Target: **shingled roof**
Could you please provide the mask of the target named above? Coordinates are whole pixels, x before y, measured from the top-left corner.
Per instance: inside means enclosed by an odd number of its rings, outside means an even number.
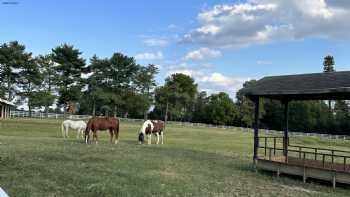
[[[259,80],[255,84],[242,89],[242,93],[249,97],[264,97],[283,100],[283,99],[294,100],[322,99],[329,100],[343,99],[344,100],[350,100],[350,71],[341,71],[343,72],[320,73],[293,75],[277,76],[265,77]]]

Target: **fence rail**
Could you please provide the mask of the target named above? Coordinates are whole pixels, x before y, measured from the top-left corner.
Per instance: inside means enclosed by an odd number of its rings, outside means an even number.
[[[62,119],[64,118],[64,114],[48,113],[38,112],[34,112],[30,113],[27,111],[11,111],[10,113],[10,117],[13,118],[32,118],[49,119]],[[88,119],[92,117],[93,116],[85,115],[67,115],[67,118],[72,119]]]
[[[64,119],[64,114],[49,113],[37,112],[32,112],[30,117],[29,111],[17,111],[15,110],[10,112],[10,118],[24,118],[57,119]],[[232,129],[236,129],[245,132],[253,132],[253,129],[233,126],[215,125],[200,123],[181,122],[173,121],[168,121],[168,125],[169,124],[180,126],[197,127],[209,128]],[[292,137],[313,136],[325,139],[331,139],[350,140],[350,136],[346,135],[335,135],[325,134],[313,133],[293,132],[289,132],[289,136]],[[281,136],[283,135],[283,131],[270,130],[266,129],[260,129],[259,133],[268,135]],[[93,116],[88,115],[67,115],[66,118],[79,120],[78,119],[86,120]],[[141,122],[144,120],[142,119],[118,118],[123,121],[137,122]]]
[[[317,167],[325,168],[335,170],[348,171],[349,169],[348,161],[350,158],[350,151],[341,150],[324,148],[307,146],[291,145],[288,143],[287,149],[288,151],[288,157],[284,157],[283,162],[287,163],[290,158],[298,159],[300,164],[304,165],[313,165]],[[263,136],[258,138],[262,145],[260,144],[258,148],[263,150],[263,158],[271,161],[274,160],[282,161],[281,156],[284,151],[283,147],[281,148],[282,145],[281,140],[284,140],[283,137],[277,137]],[[276,153],[279,152],[279,154]]]

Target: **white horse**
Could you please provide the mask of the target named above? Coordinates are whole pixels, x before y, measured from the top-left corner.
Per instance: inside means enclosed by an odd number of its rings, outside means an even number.
[[[77,130],[77,139],[79,139],[79,137],[84,138],[83,133],[86,128],[86,124],[85,122],[80,120],[81,121],[64,120],[66,121],[63,121],[61,126],[63,138],[67,138],[69,137],[68,134],[69,128],[76,130]]]
[[[139,138],[138,136],[139,144],[140,144],[144,143],[144,139],[145,135],[147,136],[148,140],[148,144],[152,144],[151,143],[152,134],[155,134],[157,138],[156,144],[159,144],[159,135],[161,138],[161,144],[163,144],[164,135],[163,134],[164,126],[164,122],[159,120],[146,120],[139,131]]]

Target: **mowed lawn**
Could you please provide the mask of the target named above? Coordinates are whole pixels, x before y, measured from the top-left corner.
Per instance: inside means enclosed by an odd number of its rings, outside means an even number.
[[[344,186],[333,190],[330,183],[321,183],[313,181],[303,184],[301,178],[285,176],[278,178],[273,174],[254,170],[252,163],[252,138],[251,134],[237,130],[183,127],[172,125],[167,126],[164,145],[138,145],[136,141],[138,128],[142,125],[138,123],[121,122],[120,143],[116,145],[109,144],[108,132],[101,132],[99,144],[85,145],[82,140],[75,139],[75,132],[70,132],[70,139],[66,140],[61,138],[60,121],[54,120],[26,120],[17,119],[13,120],[0,121],[0,185],[12,197],[25,196],[44,197],[57,196],[189,196],[350,196],[350,187]]]

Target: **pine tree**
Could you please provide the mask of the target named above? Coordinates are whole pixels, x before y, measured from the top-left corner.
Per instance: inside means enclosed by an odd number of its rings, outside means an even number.
[[[40,106],[44,106],[46,114],[48,114],[49,108],[54,102],[55,98],[54,92],[56,88],[57,80],[57,75],[51,55],[40,55],[36,58],[42,77],[42,82],[41,89],[38,96],[36,100],[37,101],[36,105],[42,107]]]
[[[58,82],[57,84],[59,88],[59,93],[58,104],[64,105],[64,114],[67,110],[67,106],[73,102],[78,101],[80,96],[81,90],[83,86],[81,75],[84,69],[85,64],[85,60],[81,56],[82,52],[79,51],[79,49],[75,49],[72,45],[64,44],[53,49],[52,50],[52,61],[56,64],[55,69],[56,69]]]
[[[17,80],[19,90],[19,94],[23,99],[27,99],[27,103],[29,111],[29,116],[31,116],[32,109],[34,106],[36,96],[35,96],[38,92],[40,87],[38,86],[41,84],[42,80],[42,76],[40,73],[38,65],[36,61],[29,56],[28,55],[28,59],[19,67],[18,79]]]
[[[19,41],[14,41],[0,45],[0,97],[4,97],[8,100],[12,101],[14,99],[17,88],[16,86],[19,76],[18,69],[28,63],[28,61],[31,57],[31,53],[25,52],[25,46],[17,42]]]
[[[324,57],[323,67],[323,71],[327,73],[330,72],[334,72],[335,70],[334,66],[335,64],[334,57],[330,55],[328,55]],[[331,124],[331,122],[333,114],[332,105],[332,101],[330,100],[328,100],[329,117],[329,124]]]
[[[334,57],[330,55],[328,55],[324,57],[323,67],[323,71],[326,72],[334,72],[335,70],[334,66],[335,64]]]
[[[152,100],[151,89],[153,89],[156,85],[155,76],[158,72],[158,68],[154,65],[151,64],[146,67],[141,67],[140,65],[140,68],[136,77],[136,85],[139,90],[141,98],[142,99],[138,99],[142,102],[142,108],[144,112],[144,118],[146,121],[147,117],[147,111],[151,104]]]

